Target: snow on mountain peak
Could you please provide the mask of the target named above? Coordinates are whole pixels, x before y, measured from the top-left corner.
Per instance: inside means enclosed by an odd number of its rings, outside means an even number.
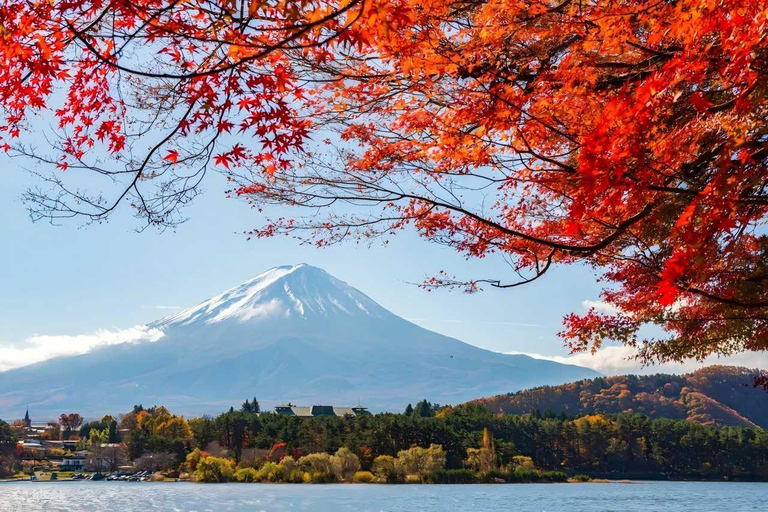
[[[258,321],[269,318],[298,316],[304,318],[311,316],[358,315],[381,316],[385,310],[366,295],[319,268],[302,263],[297,265],[275,267],[245,282],[195,306],[163,319],[150,325],[154,327],[183,326],[202,323],[213,324],[227,321],[242,322]]]

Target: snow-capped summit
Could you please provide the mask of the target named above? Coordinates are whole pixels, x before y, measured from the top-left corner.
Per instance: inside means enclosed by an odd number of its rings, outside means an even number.
[[[361,292],[317,267],[302,263],[297,265],[275,267],[198,305],[153,323],[151,327],[187,326],[200,323],[213,324],[225,321],[246,322],[278,317],[293,318],[308,318],[314,316],[350,316],[361,315],[383,317],[387,311]]]

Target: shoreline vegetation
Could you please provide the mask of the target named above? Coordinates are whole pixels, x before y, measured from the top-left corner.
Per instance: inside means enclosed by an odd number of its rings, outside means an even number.
[[[611,482],[625,480],[651,480],[768,481],[768,433],[761,428],[704,426],[687,420],[655,419],[633,413],[573,416],[535,411],[524,415],[496,414],[475,402],[447,408],[423,400],[401,414],[388,413],[335,416],[300,417],[260,411],[256,398],[215,417],[183,418],[160,406],[148,408],[137,406],[127,414],[84,423],[74,413],[61,416],[65,425],[51,425],[51,429],[38,436],[37,446],[56,437],[53,446],[69,445],[74,449],[45,448],[45,453],[28,449],[30,430],[17,421],[9,425],[0,421],[0,477],[14,478],[46,471],[48,475],[68,458],[80,458],[89,473],[129,480],[131,475],[141,471],[149,481],[235,482],[250,483],[352,483],[429,484]]]

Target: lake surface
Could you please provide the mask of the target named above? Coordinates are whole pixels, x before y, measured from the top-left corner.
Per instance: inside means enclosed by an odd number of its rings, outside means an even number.
[[[228,484],[84,482],[34,482],[0,483],[0,510],[44,510],[48,511],[91,510],[142,511],[150,510],[219,511],[297,511],[310,510],[314,512],[409,511],[538,511],[545,512],[666,511],[717,512],[764,511],[768,509],[768,483],[670,482],[559,484],[465,485],[324,485]]]

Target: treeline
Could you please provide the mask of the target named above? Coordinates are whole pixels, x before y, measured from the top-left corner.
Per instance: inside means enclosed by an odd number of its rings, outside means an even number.
[[[136,467],[204,480],[229,479],[261,481],[364,481],[370,472],[374,481],[406,480],[416,478],[420,481],[552,481],[579,474],[610,478],[768,480],[768,433],[760,428],[706,426],[685,420],[651,419],[641,414],[591,415],[576,417],[550,414],[498,415],[477,404],[440,408],[423,401],[402,414],[367,414],[355,416],[302,418],[259,412],[252,402],[217,416],[187,419],[175,415],[163,407],[139,407],[115,420],[110,417],[81,426],[81,439],[93,440],[92,445],[122,443],[124,454],[115,454],[114,466],[131,461]],[[391,461],[393,477],[383,477],[382,461]],[[417,450],[411,458],[423,461],[407,465],[409,450]],[[13,432],[0,426],[0,431],[11,437]],[[426,460],[440,460],[438,465],[421,463]],[[408,468],[421,467],[414,477]]]
[[[321,483],[473,483],[482,482],[503,483],[566,482],[569,477],[562,471],[543,471],[536,468],[529,457],[518,456],[506,467],[496,467],[492,446],[468,451],[467,469],[446,469],[446,453],[440,445],[432,445],[426,448],[416,446],[398,452],[397,456],[381,455],[374,458],[368,470],[364,469],[359,456],[346,447],[339,448],[333,455],[322,452],[305,455],[297,459],[290,455],[282,455],[277,463],[268,459],[251,461],[245,458],[236,464],[233,459],[213,455],[195,448],[181,468],[191,480],[203,482],[222,482]],[[588,480],[587,475],[578,475],[576,480]]]
[[[767,374],[760,370],[739,367],[714,365],[683,375],[660,374],[643,376],[629,375],[594,378],[556,386],[547,386],[476,400],[493,412],[508,414],[525,414],[548,410],[558,414],[581,416],[589,414],[615,414],[626,411],[638,412],[653,418],[687,419],[704,425],[757,427],[768,428],[768,393],[754,383]]]
[[[6,477],[12,475],[17,469],[17,457],[18,451],[16,434],[6,422],[0,420],[0,477]]]
[[[711,427],[684,420],[652,419],[639,414],[593,415],[569,419],[531,415],[496,415],[476,404],[466,404],[458,407],[442,409],[433,417],[399,414],[382,414],[351,417],[323,417],[304,419],[273,414],[253,414],[234,410],[216,417],[190,420],[194,446],[202,448],[215,443],[237,462],[249,456],[248,449],[269,450],[277,443],[284,443],[287,450],[295,455],[320,452],[334,453],[343,446],[358,455],[363,469],[368,469],[379,454],[393,456],[413,446],[439,445],[445,450],[447,470],[466,468],[467,450],[483,448],[483,431],[492,434],[497,468],[513,464],[515,456],[529,456],[536,468],[597,476],[694,479],[768,479],[768,434],[765,430],[740,427]]]

